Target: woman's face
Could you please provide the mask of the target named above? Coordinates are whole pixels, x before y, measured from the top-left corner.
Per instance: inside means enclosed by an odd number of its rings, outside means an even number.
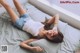
[[[53,40],[54,36],[55,36],[59,33],[56,33],[52,30],[46,30],[44,33],[44,34],[48,39]]]

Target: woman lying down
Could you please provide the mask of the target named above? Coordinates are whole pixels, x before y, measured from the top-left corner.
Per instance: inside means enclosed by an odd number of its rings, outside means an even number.
[[[44,50],[38,46],[33,47],[28,45],[30,42],[38,40],[43,38],[48,40],[49,41],[53,42],[54,43],[61,43],[63,40],[63,35],[59,30],[57,27],[57,26],[59,19],[59,15],[57,14],[47,21],[45,25],[40,22],[35,21],[31,19],[31,18],[27,13],[27,12],[21,5],[18,0],[13,0],[14,4],[17,9],[18,13],[19,11],[20,17],[17,16],[13,10],[6,1],[7,0],[0,0],[0,4],[4,7],[9,14],[14,25],[20,29],[25,31],[35,36],[33,36],[34,38],[27,40],[24,41],[20,43],[20,46],[26,49],[33,50],[39,52]],[[55,26],[52,28],[49,27],[53,24]]]

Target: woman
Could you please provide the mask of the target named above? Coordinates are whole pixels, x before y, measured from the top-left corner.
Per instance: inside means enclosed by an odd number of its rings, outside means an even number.
[[[26,49],[28,49],[38,51],[42,51],[42,50],[39,46],[37,47],[32,47],[28,45],[30,42],[40,39],[44,38],[52,42],[57,43],[61,43],[63,40],[63,34],[58,30],[57,26],[59,19],[59,15],[58,14],[54,16],[45,23],[47,24],[44,25],[40,22],[35,21],[31,19],[31,18],[27,13],[27,12],[21,5],[18,0],[13,0],[14,4],[17,9],[18,13],[19,11],[20,17],[17,16],[13,10],[8,4],[5,0],[0,0],[0,4],[6,9],[9,14],[14,25],[15,26],[22,30],[23,30],[33,35],[33,39],[31,39],[24,41],[20,43],[20,46]],[[53,24],[54,24],[54,27],[52,28],[49,27]]]

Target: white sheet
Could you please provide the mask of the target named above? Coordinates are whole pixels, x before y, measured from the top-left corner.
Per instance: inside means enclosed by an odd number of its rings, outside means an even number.
[[[11,25],[11,22],[9,21],[9,16],[7,15],[7,13],[5,13],[6,15],[0,16],[1,18],[4,18],[4,19],[0,19],[0,45],[8,45],[10,47],[8,49],[9,50],[9,53],[16,53],[17,52],[17,53],[30,53],[28,50],[25,50],[19,47],[19,44],[21,41],[23,41],[29,38],[28,36],[29,35],[22,31],[15,28]],[[79,43],[79,39],[80,39],[80,30],[77,29],[72,27],[72,26],[66,24],[66,23],[60,22],[60,24],[59,27],[63,34],[64,34],[64,42],[63,43],[61,43],[61,46],[58,46],[59,47],[58,50],[56,48],[53,47],[54,46],[57,47],[53,44],[53,45],[51,44],[52,45],[52,48],[50,48],[51,46],[49,47],[50,43],[46,46],[43,47],[46,48],[45,50],[47,51],[45,53],[48,52],[48,53],[58,52],[58,53],[72,53],[74,50],[77,49],[78,46],[80,45]],[[30,16],[32,16],[32,18],[39,21],[41,21],[41,22],[44,21],[44,19],[45,17],[50,18],[50,16],[44,13],[42,11],[37,10],[35,7],[34,7],[33,6],[31,7],[30,5],[29,8],[28,12],[30,14]],[[50,48],[51,50],[46,50],[46,49],[49,49]],[[35,46],[38,42],[35,43]],[[43,43],[45,44],[43,40]],[[41,43],[40,41],[39,43]],[[33,13],[33,12],[35,12]],[[34,15],[36,15],[34,16]],[[40,45],[41,46],[41,44]],[[52,52],[52,51],[54,51]],[[28,7],[28,6],[27,6]],[[48,43],[48,42],[47,42]],[[43,44],[42,44],[43,45]],[[47,48],[46,47],[47,47]],[[53,48],[53,49],[52,48]],[[55,50],[54,50],[55,49]]]
[[[74,51],[78,49],[80,46],[80,30],[77,29],[69,25],[67,25],[65,30],[64,37],[64,41],[61,45],[61,47],[59,51],[58,49],[58,53],[74,53]]]

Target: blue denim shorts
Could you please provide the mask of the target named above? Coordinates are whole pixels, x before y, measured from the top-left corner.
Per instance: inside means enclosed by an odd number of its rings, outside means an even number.
[[[24,25],[24,24],[26,21],[27,20],[31,17],[26,13],[22,15],[21,14],[20,18],[15,21],[14,26],[15,26],[20,29],[22,29]],[[25,21],[25,19],[26,19],[26,20]]]

